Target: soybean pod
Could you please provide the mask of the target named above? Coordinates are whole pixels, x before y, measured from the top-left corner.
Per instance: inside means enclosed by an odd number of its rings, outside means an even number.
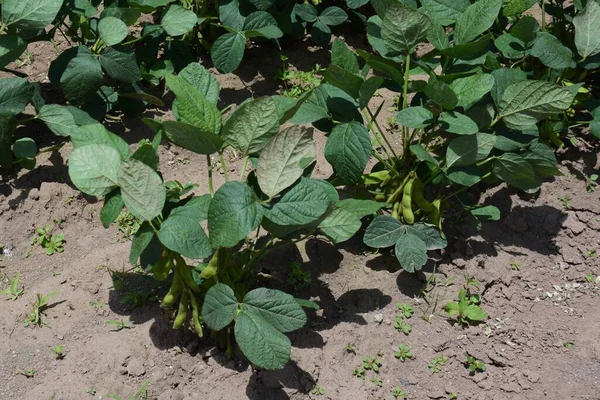
[[[176,330],[180,329],[185,321],[187,316],[189,297],[190,296],[188,291],[184,289],[181,297],[179,305],[177,314],[173,324],[173,329]]]

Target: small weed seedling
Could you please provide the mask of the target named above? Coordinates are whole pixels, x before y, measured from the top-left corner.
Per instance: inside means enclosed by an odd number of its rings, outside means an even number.
[[[593,193],[596,189],[598,185],[597,180],[598,182],[598,175],[596,174],[589,175],[591,176],[586,177],[586,188],[588,193]]]
[[[589,274],[585,276],[586,283],[587,282],[593,284],[597,283],[596,282],[597,277],[593,274]]]
[[[456,318],[458,323],[462,325],[476,324],[487,319],[487,314],[479,305],[481,300],[479,294],[471,294],[468,288],[459,289],[459,295],[458,293],[459,301],[457,302],[449,302],[444,306],[444,310],[451,316]]]
[[[596,250],[590,249],[589,250],[588,248],[587,253],[588,258],[595,258],[597,253]]]
[[[428,367],[432,374],[441,372],[443,366],[447,363],[448,359],[448,357],[443,355],[438,356],[434,357],[432,361],[428,363]]]
[[[53,351],[56,359],[59,360],[65,359],[64,358],[66,354],[63,346],[62,345],[58,345],[52,348]]]
[[[573,341],[568,341],[563,344],[565,348],[570,349],[574,348],[575,344]]]
[[[46,226],[43,228],[38,228],[36,231],[36,235],[31,239],[30,244],[33,246],[38,245],[38,244],[46,249],[46,255],[52,255],[56,252],[57,253],[62,253],[64,250],[64,246],[65,240],[63,234],[52,234],[50,226]]]
[[[378,373],[382,365],[382,361],[379,357],[375,357],[367,356],[363,358],[363,366],[364,370],[371,370],[377,373]]]
[[[298,291],[310,287],[312,279],[311,272],[302,270],[301,266],[299,262],[294,262],[290,265],[291,267],[291,271],[287,281],[293,287],[295,291]]]
[[[397,316],[394,324],[395,329],[405,334],[405,335],[409,335],[411,333],[412,329],[412,325],[404,321],[402,316],[398,315],[400,316]]]
[[[403,389],[399,387],[395,387],[390,393],[390,397],[397,400],[406,400],[408,399],[408,395],[406,393]]]
[[[511,270],[516,271],[520,271],[521,269],[520,263],[516,262],[510,262],[509,265],[511,269]]]
[[[412,306],[407,304],[397,303],[396,306],[400,312],[399,316],[400,315],[407,319],[412,317],[414,311]]]
[[[116,332],[120,331],[124,329],[131,329],[134,328],[122,319],[120,320],[109,320],[105,321],[106,326],[107,325],[111,325],[115,327],[114,331]]]
[[[383,386],[383,382],[382,378],[378,376],[375,376],[371,378],[371,382],[375,384],[376,386],[381,387]]]
[[[291,69],[287,63],[288,57],[282,54],[281,59],[283,64],[281,69],[277,73],[278,78],[283,81],[285,88],[283,95],[287,97],[296,98],[307,92],[316,88],[321,82],[322,78],[320,74],[326,70],[317,64],[311,71],[299,71]]]
[[[562,204],[564,209],[566,210],[570,209],[570,205],[571,197],[567,195],[563,197],[559,197],[558,199]]]
[[[465,363],[469,370],[471,375],[473,375],[477,372],[483,372],[487,369],[486,368],[485,364],[481,361],[467,352],[468,353],[465,353],[466,358],[466,362]]]
[[[36,371],[35,369],[17,369],[15,372],[15,374],[24,376],[28,378],[32,378],[35,377]]]
[[[97,311],[98,311],[104,308],[106,305],[103,301],[99,300],[91,300],[89,304],[92,307]]]
[[[396,358],[401,360],[403,363],[406,359],[410,359],[414,357],[411,351],[409,346],[404,344],[400,344],[399,346],[398,344],[397,350],[394,354]]]
[[[352,375],[356,377],[364,380],[365,378],[365,370],[364,368],[359,366],[360,367],[356,367],[353,372]]]
[[[346,347],[346,351],[347,353],[351,353],[356,354],[357,347],[353,344],[352,343],[348,343]]]
[[[96,395],[97,391],[97,389],[93,387],[89,387],[91,388],[86,389],[86,393],[92,395]]]
[[[323,395],[325,394],[325,390],[322,386],[318,385],[314,387],[311,392],[312,394],[318,396]]]
[[[140,227],[143,221],[141,221],[128,211],[122,211],[117,218],[116,222],[118,229],[121,233],[125,239],[130,239],[136,234]]]
[[[48,307],[48,301],[59,292],[53,292],[45,296],[44,296],[39,293],[36,294],[36,301],[32,305],[32,311],[29,315],[24,321],[25,327],[32,326],[36,326],[41,327],[46,325],[42,320],[43,311]]]
[[[134,394],[126,398],[123,398],[114,394],[108,394],[108,398],[110,398],[114,400],[147,400],[148,396],[147,387],[150,381],[151,380],[147,380],[142,383],[142,384],[139,390]]]
[[[18,271],[13,278],[9,280],[9,288],[5,289],[0,292],[1,294],[9,296],[10,300],[16,301],[24,292],[24,286],[19,286],[19,280],[20,276]]]

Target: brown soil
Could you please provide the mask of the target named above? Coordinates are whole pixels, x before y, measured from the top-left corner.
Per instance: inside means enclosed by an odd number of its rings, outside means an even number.
[[[369,253],[359,236],[338,250],[323,240],[311,240],[264,262],[275,273],[284,273],[290,262],[299,261],[312,275],[311,285],[295,294],[318,301],[322,309],[310,315],[307,327],[290,335],[293,343],[292,362],[281,371],[256,371],[239,357],[228,361],[209,338],[200,340],[190,333],[172,331],[155,298],[136,308],[122,302],[129,291],[117,290],[108,270],[123,271],[124,286],[157,295],[161,290],[151,279],[131,271],[128,262],[129,243],[114,225],[105,231],[98,220],[101,203],[81,196],[69,181],[65,164],[68,146],[59,153],[39,157],[39,167],[0,180],[0,241],[13,254],[3,259],[1,290],[7,287],[7,279],[19,271],[26,293],[16,301],[2,301],[0,316],[0,399],[105,399],[112,393],[128,399],[147,379],[149,399],[340,399],[385,399],[394,387],[402,387],[411,399],[449,399],[454,392],[458,399],[489,400],[600,399],[600,283],[587,282],[585,275],[600,276],[600,190],[588,194],[584,177],[599,167],[595,151],[563,154],[560,169],[565,175],[543,185],[541,193],[529,197],[503,187],[485,192],[480,199],[502,209],[502,221],[485,223],[478,233],[470,222],[448,219],[445,225],[450,245],[444,252],[431,254],[433,260],[418,277],[399,270],[392,256]],[[250,95],[259,96],[280,89],[273,73],[280,60],[276,52],[264,52],[264,47],[248,51],[241,77],[221,74],[223,104],[238,103]],[[482,306],[490,316],[482,325],[464,328],[454,325],[441,308],[449,301],[455,300],[468,275],[481,281]],[[166,179],[197,182],[206,189],[205,160],[185,150],[166,146],[160,149],[161,167]],[[28,244],[36,228],[49,224],[66,236],[65,253],[47,256],[41,247]],[[25,328],[23,322],[37,293],[45,294],[57,291],[43,315],[43,328]],[[412,331],[407,337],[395,329],[396,303],[413,304]],[[33,47],[34,61],[29,76],[41,81],[54,49]],[[368,370],[364,380],[351,375],[364,357],[380,353],[383,364],[379,376]],[[289,51],[290,63],[306,70],[315,62],[326,63],[326,53],[319,51],[306,60],[306,48]],[[132,142],[151,133],[134,120],[129,120],[124,138]],[[471,375],[464,364],[466,351],[484,362],[487,371]],[[394,345],[408,344],[415,358],[402,362],[394,358]],[[440,354],[449,358],[439,373],[430,373],[427,364]],[[132,328],[117,331],[105,321],[124,319]],[[67,356],[56,361],[52,347],[63,345]],[[331,168],[320,158],[318,174],[326,176]],[[34,368],[35,376],[29,379],[16,371]],[[318,396],[310,392],[318,384],[326,393]],[[317,135],[316,146],[322,150],[325,137]],[[237,165],[232,155],[231,172],[235,176]],[[429,280],[428,296],[419,295]],[[377,375],[382,379],[380,388],[371,379]],[[345,350],[349,343],[356,347],[355,354]]]

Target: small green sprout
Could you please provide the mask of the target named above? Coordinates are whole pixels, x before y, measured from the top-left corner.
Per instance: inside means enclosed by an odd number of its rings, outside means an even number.
[[[403,363],[406,359],[410,359],[414,357],[411,351],[409,346],[404,344],[401,344],[397,346],[397,350],[394,354],[396,358],[401,360]]]
[[[412,325],[404,321],[402,316],[397,316],[394,325],[395,329],[405,334],[405,335],[409,335],[411,333],[412,329]]]
[[[9,299],[14,301],[18,299],[24,292],[24,286],[19,286],[19,282],[20,276],[18,271],[13,278],[9,280],[9,288],[2,290],[0,293],[4,295],[7,295],[11,298]]]
[[[381,387],[383,386],[383,382],[382,378],[378,376],[375,376],[371,378],[371,382],[375,384],[376,386]]]
[[[48,307],[48,301],[59,292],[53,292],[45,296],[44,296],[39,293],[36,294],[36,301],[32,305],[32,311],[29,315],[24,322],[25,327],[32,326],[36,326],[41,327],[46,325],[42,320],[43,311]]]
[[[325,394],[325,390],[322,386],[318,385],[314,387],[311,392],[312,394],[318,396],[323,395]]]
[[[364,380],[365,378],[365,369],[361,367],[356,367],[353,372],[352,375],[359,378]]]
[[[120,320],[109,320],[105,321],[106,326],[107,325],[113,325],[115,328],[115,333],[124,329],[131,329],[134,328],[122,319]]]
[[[310,287],[312,280],[311,272],[302,270],[300,262],[292,262],[291,265],[291,271],[287,281],[291,286],[293,286],[296,291]]]
[[[349,343],[346,346],[346,352],[356,354],[357,347],[353,344]]]
[[[375,357],[367,356],[363,358],[363,368],[366,370],[372,370],[377,373],[379,372],[380,368],[382,365],[382,361],[379,357]]]
[[[407,319],[412,317],[414,310],[412,306],[407,304],[397,303],[396,306],[400,312],[400,315]]]
[[[64,246],[65,240],[63,234],[52,234],[50,226],[46,226],[43,228],[38,228],[36,232],[37,236],[35,236],[29,241],[32,246],[38,244],[46,249],[46,255],[52,255],[56,252],[57,253],[62,253],[64,250]]]
[[[479,294],[471,294],[468,289],[460,289],[458,294],[459,300],[458,302],[449,302],[444,306],[444,310],[451,316],[456,318],[458,323],[462,325],[476,324],[483,321],[487,318],[487,314],[479,305],[481,300]]]
[[[465,353],[466,359],[466,363],[465,363],[470,371],[471,374],[475,374],[477,372],[483,372],[487,369],[486,368],[485,364],[481,361],[467,352]]]
[[[32,378],[35,377],[36,371],[35,369],[17,369],[15,372],[15,374],[24,376],[28,378]]]
[[[520,271],[521,269],[521,267],[519,263],[517,262],[511,262],[509,263],[511,270],[516,271]]]
[[[447,362],[449,360],[447,356],[441,355],[439,356],[434,357],[432,361],[428,363],[428,367],[432,374],[441,372],[442,368]]]
[[[63,360],[66,354],[63,346],[62,345],[58,345],[52,348],[54,355],[57,360]]]
[[[565,348],[570,349],[574,348],[575,344],[573,341],[568,341],[563,344],[563,345]]]
[[[406,400],[408,399],[408,395],[407,394],[403,389],[399,387],[396,387],[391,391],[390,396],[397,400],[399,399],[402,400]]]

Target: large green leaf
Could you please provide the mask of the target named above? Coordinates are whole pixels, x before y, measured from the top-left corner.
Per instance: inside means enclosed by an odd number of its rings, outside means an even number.
[[[17,124],[14,116],[10,115],[6,115],[0,114],[0,166],[7,168],[12,168],[13,156],[12,152],[13,134]]]
[[[454,109],[458,103],[458,99],[456,95],[449,85],[444,82],[436,80],[437,81],[430,81],[425,89],[425,93],[430,99],[434,101],[445,109],[450,110]]]
[[[493,171],[496,176],[511,185],[526,191],[530,191],[535,190],[539,187],[541,183],[540,179],[536,175],[534,169],[523,156],[511,153],[505,153],[493,161]]]
[[[477,133],[479,129],[477,123],[467,116],[458,112],[452,111],[440,113],[439,119],[440,127],[444,130],[448,132],[463,135],[471,135]]]
[[[351,73],[358,73],[360,71],[357,58],[353,51],[341,40],[339,38],[335,38],[332,45],[331,63],[336,65]]]
[[[533,46],[530,51],[531,55],[538,58],[543,64],[550,68],[557,69],[564,69],[573,66],[574,64],[572,51],[561,43],[560,40],[551,34],[546,32],[539,32]]]
[[[274,39],[282,37],[283,33],[277,25],[277,22],[273,16],[267,12],[263,11],[257,11],[249,14],[246,18],[243,28],[244,34],[246,38],[258,37],[262,37],[270,39]]]
[[[104,80],[101,64],[97,58],[88,51],[82,50],[77,56],[69,61],[64,72],[60,78],[60,84],[66,98],[75,105],[84,105],[90,98],[101,86]]]
[[[263,209],[252,189],[244,183],[233,181],[226,183],[217,190],[209,206],[208,215],[208,227],[210,242],[213,248],[232,247],[236,245],[252,231],[258,227],[262,219],[263,213]]]
[[[126,51],[122,49],[106,48],[100,55],[98,58],[102,67],[110,77],[119,81],[127,83],[134,83],[141,80],[141,72],[133,52]]]
[[[251,363],[261,368],[273,370],[282,368],[289,360],[291,351],[291,344],[289,339],[258,314],[245,311],[241,311],[237,317],[235,328],[235,338],[238,345],[243,353]]]
[[[332,203],[329,194],[319,182],[311,179],[301,178],[300,182],[283,195],[282,197],[271,209],[265,210],[265,216],[274,223],[283,226],[296,225],[300,226],[310,224],[318,220],[330,207]]]
[[[172,121],[166,121],[162,124],[166,137],[173,143],[179,146],[199,154],[212,154],[217,152],[221,148],[223,141],[220,136],[218,136],[213,133],[182,122]]]
[[[401,125],[405,127],[416,129],[420,128],[424,128],[430,125],[434,122],[433,117],[434,117],[432,112],[424,107],[420,106],[414,106],[403,109],[396,114],[396,121]]]
[[[432,19],[445,26],[455,23],[457,18],[465,11],[470,4],[469,0],[422,0],[421,3]]]
[[[101,19],[98,23],[98,32],[103,42],[108,46],[113,46],[120,43],[127,37],[128,33],[128,28],[126,24],[120,19],[112,16],[108,16]]]
[[[314,159],[315,151],[312,128],[297,126],[292,126],[282,131],[270,140],[259,156],[256,172],[260,188],[270,199],[294,183],[301,176],[304,169]]]
[[[204,298],[204,301],[201,312],[204,323],[212,330],[218,331],[224,328],[232,322],[236,316],[238,304],[233,290],[228,285],[221,283],[217,283],[208,290]]]
[[[200,64],[198,63],[191,63],[179,72],[179,77],[184,79],[187,81],[205,96],[207,100],[216,105],[218,101],[220,88],[219,83],[214,75]]]
[[[117,187],[118,183],[118,176],[121,163],[121,157],[118,151],[106,144],[92,144],[76,148],[69,154],[69,175],[74,185],[83,192],[90,195],[99,197],[107,194]]]
[[[220,113],[215,104],[208,101],[204,94],[182,77],[171,75],[166,75],[166,81],[167,85],[177,97],[174,103],[174,108],[176,108],[178,117],[181,121],[194,126],[208,132],[218,135],[221,129],[222,122]]]
[[[243,156],[258,152],[264,148],[272,137],[277,133],[279,126],[279,115],[276,103],[273,98],[267,96],[258,98],[245,103],[234,111],[228,119],[223,127],[221,135],[228,144],[242,152]]]
[[[193,259],[201,259],[209,257],[212,251],[209,240],[199,222],[186,216],[170,216],[162,223],[158,234],[158,238],[165,247],[186,257]]]
[[[243,300],[242,309],[246,313],[258,315],[268,322],[276,329],[281,332],[291,332],[300,329],[305,325],[307,318],[304,311],[293,296],[278,290],[263,288],[257,288],[246,294]]]
[[[28,30],[35,30],[42,29],[52,23],[63,4],[63,0],[5,0],[2,4],[2,23],[19,29]]]
[[[41,108],[37,118],[43,121],[54,134],[61,136],[69,136],[78,129],[78,127],[72,114],[65,106],[54,104],[46,104]]]
[[[519,81],[523,81],[527,79],[527,74],[523,70],[516,68],[500,68],[491,72],[491,74],[494,78],[494,86],[492,87],[491,94],[495,104],[498,106],[507,87],[514,83]]]
[[[499,106],[499,113],[506,125],[514,129],[521,130],[538,122],[538,121],[551,115],[559,113],[569,108],[575,96],[567,89],[551,83],[542,81],[527,80],[516,82],[507,87],[502,96]]]
[[[100,218],[104,228],[109,228],[110,225],[117,219],[125,205],[119,190],[114,190],[105,196],[104,203],[100,213]]]
[[[141,15],[141,11],[139,9],[130,7],[111,7],[106,8],[100,13],[100,18],[108,17],[109,16],[118,18],[123,21],[126,25],[130,26],[135,24]],[[93,16],[96,12],[94,8],[94,13],[89,16]]]
[[[31,159],[36,157],[38,150],[34,140],[30,138],[18,138],[13,144],[13,153],[17,159]]]
[[[208,210],[212,197],[209,193],[201,196],[194,196],[183,205],[175,208],[170,212],[170,217],[184,217],[199,222],[206,220],[208,217]]]
[[[130,159],[122,162],[118,175],[118,181],[123,199],[128,210],[136,217],[142,220],[151,220],[161,213],[166,199],[166,192],[162,180],[155,170],[138,160],[134,159]]]
[[[81,126],[78,129],[71,132],[71,140],[74,147],[75,148],[86,146],[90,144],[106,144],[117,150],[123,160],[129,157],[131,153],[127,143],[120,137],[110,132],[102,125],[98,123]],[[75,120],[77,124],[77,119],[75,119]]]
[[[169,7],[162,17],[161,21],[161,25],[168,35],[173,36],[180,36],[185,34],[191,30],[195,26],[198,21],[198,16],[191,10],[186,9],[178,5],[169,5]]]
[[[336,208],[344,209],[352,213],[360,218],[374,214],[379,210],[385,206],[385,204],[380,202],[375,201],[366,199],[357,199],[350,198],[339,201],[336,205]]]
[[[399,3],[393,5],[388,8],[383,20],[381,34],[386,47],[392,53],[400,53],[405,54],[410,53],[415,49],[416,45],[425,39],[431,22],[427,16],[407,7]]]
[[[26,50],[27,46],[26,42],[18,36],[10,34],[0,35],[0,68],[3,68],[10,63],[20,57],[22,53]]]
[[[228,32],[217,38],[213,44],[211,51],[211,58],[216,68],[220,71],[226,73],[233,72],[239,65],[243,58],[246,40],[245,36],[240,33],[236,33]]]
[[[489,134],[480,132],[473,135],[462,136],[454,139],[449,143],[446,153],[446,164],[447,168],[471,165],[483,160],[489,155],[494,146],[496,140],[496,136]]]
[[[340,243],[349,239],[356,234],[362,225],[361,221],[359,216],[343,208],[336,208],[320,223],[318,227],[324,235],[325,235],[334,243]]]
[[[502,14],[507,17],[519,15],[525,11],[529,10],[536,2],[536,0],[503,0],[502,10]]]
[[[223,25],[236,30],[241,30],[245,21],[246,17],[241,14],[242,9],[241,9],[239,0],[224,0],[218,2],[218,12],[219,18]]]
[[[327,140],[324,152],[326,160],[333,166],[336,176],[345,184],[354,184],[358,182],[370,158],[372,151],[372,147],[369,133],[363,125],[357,122],[353,122],[336,125]]]
[[[392,246],[397,242],[401,235],[405,234],[407,230],[406,226],[402,224],[396,219],[388,215],[381,215],[375,217],[371,223],[366,229],[363,240],[366,245],[375,248],[384,248]]]
[[[7,78],[5,79],[0,79],[0,114],[7,115],[15,115],[24,111],[27,105],[32,99],[34,92],[34,86],[24,78]]]
[[[583,11],[577,14],[573,19],[573,24],[575,28],[575,45],[580,56],[584,59],[600,53],[600,5],[595,1],[588,1]]]
[[[325,81],[349,94],[353,98],[359,98],[359,91],[364,81],[362,77],[346,70],[335,64],[331,64],[327,69],[324,74]]]
[[[454,41],[457,45],[470,42],[489,29],[497,18],[502,6],[502,0],[477,0],[476,2],[468,6],[464,12],[457,17],[454,33]]]
[[[494,76],[487,74],[476,74],[468,77],[455,79],[450,85],[451,88],[458,98],[457,106],[467,108],[471,105],[479,100],[492,89],[494,82]]]
[[[334,26],[339,25],[345,22],[348,18],[348,16],[344,10],[338,7],[334,6],[330,6],[325,9],[320,13],[317,21],[329,26]]]
[[[447,245],[447,240],[443,237],[441,233],[437,227],[433,225],[424,223],[417,223],[409,226],[408,233],[412,234],[419,237],[425,244],[427,250],[436,250],[445,248]]]
[[[427,250],[425,242],[418,236],[412,233],[405,233],[400,236],[397,241],[395,247],[395,255],[403,269],[409,272],[414,272],[420,270],[422,266],[426,264],[428,258],[427,255]]]

